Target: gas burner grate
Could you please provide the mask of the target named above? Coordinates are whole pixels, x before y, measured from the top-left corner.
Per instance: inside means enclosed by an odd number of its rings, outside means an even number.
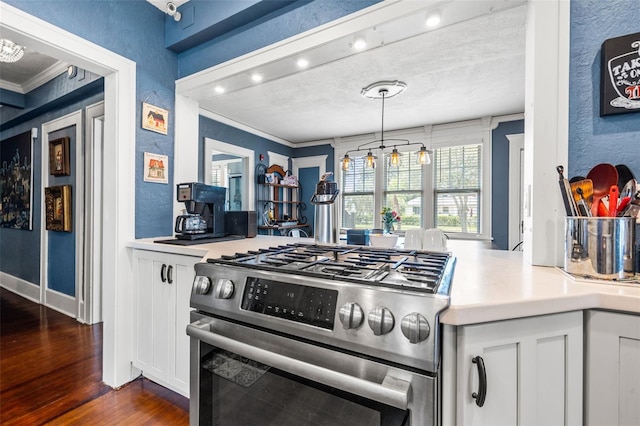
[[[274,271],[278,272],[284,270],[298,274],[320,278],[334,279],[419,291],[436,292],[451,258],[449,253],[419,251],[415,250],[387,249],[363,246],[334,246],[297,243],[224,256],[218,259],[207,259],[211,263],[220,263]]]

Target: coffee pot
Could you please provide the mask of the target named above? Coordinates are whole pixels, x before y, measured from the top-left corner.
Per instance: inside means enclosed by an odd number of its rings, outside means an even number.
[[[335,225],[335,210],[334,203],[339,193],[336,182],[327,179],[333,172],[328,172],[323,175],[316,186],[316,191],[311,198],[310,202],[315,205],[314,232],[314,240],[318,243],[337,243],[337,229]]]
[[[207,229],[207,223],[205,219],[199,214],[194,214],[186,213],[186,210],[183,210],[183,214],[176,217],[175,228],[175,232],[178,234],[202,234],[206,233]]]

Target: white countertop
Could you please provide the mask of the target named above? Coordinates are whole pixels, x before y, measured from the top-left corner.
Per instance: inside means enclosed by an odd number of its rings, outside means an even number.
[[[578,280],[567,274],[561,268],[532,266],[523,260],[522,252],[484,249],[481,243],[451,240],[447,245],[457,260],[451,293],[451,307],[440,317],[443,324],[460,325],[594,308],[606,309],[636,313],[640,314],[640,284],[621,284],[608,281],[592,281]]]
[[[594,308],[614,310],[640,314],[640,284],[621,284],[605,281],[589,281],[577,280],[565,273],[560,268],[532,266],[523,260],[522,252],[485,249],[483,242],[450,240],[447,246],[457,259],[452,286],[450,307],[441,317],[442,324],[461,325]],[[287,237],[261,235],[253,238],[188,246],[180,246],[152,242],[171,237],[134,240],[128,245],[132,248],[164,252],[206,258],[294,242],[312,242],[312,239],[298,239]]]

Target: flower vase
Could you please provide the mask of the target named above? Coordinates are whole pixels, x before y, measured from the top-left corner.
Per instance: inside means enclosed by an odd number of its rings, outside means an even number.
[[[393,232],[393,224],[389,222],[385,222],[381,225],[383,225],[383,233],[386,234],[392,234]]]

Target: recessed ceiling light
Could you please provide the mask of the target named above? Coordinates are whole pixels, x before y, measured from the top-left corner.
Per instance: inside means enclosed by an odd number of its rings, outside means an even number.
[[[256,82],[261,82],[263,80],[263,76],[259,74],[256,73],[251,76],[252,81],[258,83]]]
[[[217,85],[214,88],[214,90],[216,93],[221,94],[225,92],[225,88],[221,86]]]
[[[354,49],[361,50],[365,48],[366,48],[367,44],[366,40],[362,37],[359,37],[354,40],[353,45],[352,45]]]
[[[427,27],[431,28],[435,27],[439,25],[441,21],[441,17],[439,12],[435,11],[428,14],[425,23]]]
[[[297,60],[297,66],[300,68],[304,68],[308,67],[309,63],[309,62],[307,59],[301,58]]]

